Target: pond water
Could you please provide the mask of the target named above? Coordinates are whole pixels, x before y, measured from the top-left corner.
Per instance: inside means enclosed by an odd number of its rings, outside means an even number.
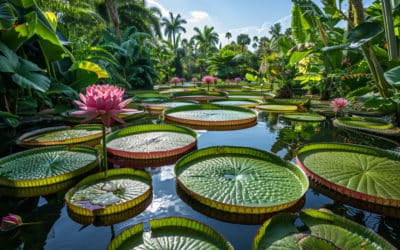
[[[145,211],[134,217],[110,226],[81,225],[70,218],[63,201],[65,190],[45,197],[19,198],[0,196],[0,216],[10,213],[20,214],[25,222],[39,222],[39,223],[20,227],[10,232],[0,232],[1,249],[105,249],[111,240],[123,230],[137,223],[170,216],[179,216],[197,220],[213,228],[220,233],[237,249],[244,250],[252,248],[252,242],[263,218],[229,216],[225,213],[206,209],[183,194],[176,187],[173,169],[174,165],[168,165],[156,168],[147,168],[146,170],[153,178],[153,199]],[[213,131],[197,130],[199,135],[198,142],[199,149],[211,146],[221,145],[250,147],[273,152],[288,160],[293,160],[293,153],[297,147],[303,144],[314,142],[327,142],[332,141],[364,144],[391,150],[399,150],[398,143],[377,137],[335,129],[329,120],[319,123],[299,123],[283,120],[276,114],[264,112],[259,112],[257,125],[247,129],[224,131]],[[384,209],[383,207],[357,203],[313,185],[299,203],[295,205],[295,209],[324,207],[368,227],[377,232],[397,247],[400,247],[400,209]],[[9,153],[10,144],[2,145],[2,155]],[[14,135],[10,133],[6,134],[2,133],[2,140],[8,136],[8,142]],[[154,119],[148,119],[144,122],[160,122]]]

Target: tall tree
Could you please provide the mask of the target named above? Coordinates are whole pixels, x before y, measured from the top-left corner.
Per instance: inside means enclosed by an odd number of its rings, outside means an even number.
[[[225,34],[225,38],[229,39],[228,40],[228,44],[231,37],[232,39],[232,34],[230,32],[226,32]]]
[[[282,32],[282,27],[280,23],[279,22],[274,24],[270,27],[269,34],[271,34],[271,41],[272,43],[277,40],[277,39],[283,35],[281,32]]]
[[[177,49],[178,43],[177,38],[178,34],[182,32],[185,33],[186,29],[182,26],[188,22],[184,18],[183,20],[180,14],[179,14],[174,17],[173,13],[169,11],[169,19],[165,17],[163,18],[162,19],[162,24],[165,28],[164,33],[168,38],[168,39],[173,45],[174,49]]]
[[[240,45],[242,53],[244,50],[245,46],[250,44],[251,42],[251,40],[248,34],[239,34],[237,37],[237,44]]]
[[[194,28],[195,34],[192,38],[196,41],[196,46],[199,50],[201,54],[207,62],[209,54],[217,50],[216,45],[218,44],[219,40],[218,33],[214,32],[214,27],[208,27],[207,25],[203,27],[203,31],[202,31],[197,27]]]

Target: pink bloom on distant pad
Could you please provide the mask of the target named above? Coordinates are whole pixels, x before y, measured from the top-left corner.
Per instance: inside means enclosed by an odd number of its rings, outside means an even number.
[[[346,99],[342,98],[336,98],[332,100],[331,104],[332,104],[334,108],[334,112],[343,111],[345,107],[346,106],[348,105],[348,101]]]
[[[207,83],[215,83],[216,79],[216,77],[210,76],[205,76],[202,78],[202,82]]]
[[[108,128],[114,120],[123,124],[125,122],[116,115],[128,112],[134,112],[138,113],[143,112],[135,109],[125,109],[126,105],[131,102],[131,99],[123,100],[122,99],[124,95],[125,89],[107,84],[105,85],[91,85],[86,88],[86,95],[79,94],[81,101],[74,100],[81,110],[73,112],[72,114],[81,115],[89,115],[81,122],[83,123],[96,118],[100,117],[103,123]]]

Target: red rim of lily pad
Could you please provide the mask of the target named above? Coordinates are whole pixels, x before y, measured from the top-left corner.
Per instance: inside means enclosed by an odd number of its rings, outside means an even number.
[[[296,158],[296,164],[303,169],[310,179],[331,189],[342,194],[350,197],[356,199],[377,204],[388,206],[396,207],[400,207],[400,199],[393,199],[381,197],[357,191],[335,183],[329,180],[314,172],[303,163],[301,159],[301,155],[306,153],[310,153],[314,151],[323,151],[325,150],[331,152],[336,151],[340,151],[351,152],[388,158],[391,159],[396,160],[400,162],[400,154],[376,148],[371,147],[352,144],[338,143],[316,143],[303,146],[298,152]]]
[[[126,150],[107,147],[107,152],[110,153],[111,157],[116,156],[114,159],[124,158],[127,159],[145,160],[164,159],[173,157],[181,155],[185,153],[194,149],[197,145],[197,133],[190,129],[185,127],[165,124],[148,124],[146,125],[140,125],[132,126],[119,130],[107,135],[106,140],[107,143],[115,139],[126,137],[133,135],[148,134],[154,132],[170,132],[184,135],[192,137],[193,141],[183,146],[178,147],[174,149],[162,150],[163,151],[157,150],[145,152],[138,151],[134,152],[126,151]]]

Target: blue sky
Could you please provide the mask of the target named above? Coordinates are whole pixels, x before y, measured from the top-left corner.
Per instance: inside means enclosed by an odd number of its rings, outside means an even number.
[[[188,22],[185,26],[187,33],[182,37],[191,37],[193,34],[193,28],[197,26],[202,29],[204,25],[213,26],[215,31],[219,33],[219,37],[222,44],[226,44],[225,33],[229,31],[232,33],[232,39],[236,39],[236,36],[242,33],[249,34],[251,38],[254,36],[269,36],[270,26],[277,22],[281,22],[283,31],[290,26],[292,1],[290,0],[147,0],[147,5],[159,7],[162,12],[163,16],[167,16],[170,11],[175,15],[180,14]],[[371,5],[372,0],[363,1],[365,6]],[[319,4],[319,0],[314,2]]]

